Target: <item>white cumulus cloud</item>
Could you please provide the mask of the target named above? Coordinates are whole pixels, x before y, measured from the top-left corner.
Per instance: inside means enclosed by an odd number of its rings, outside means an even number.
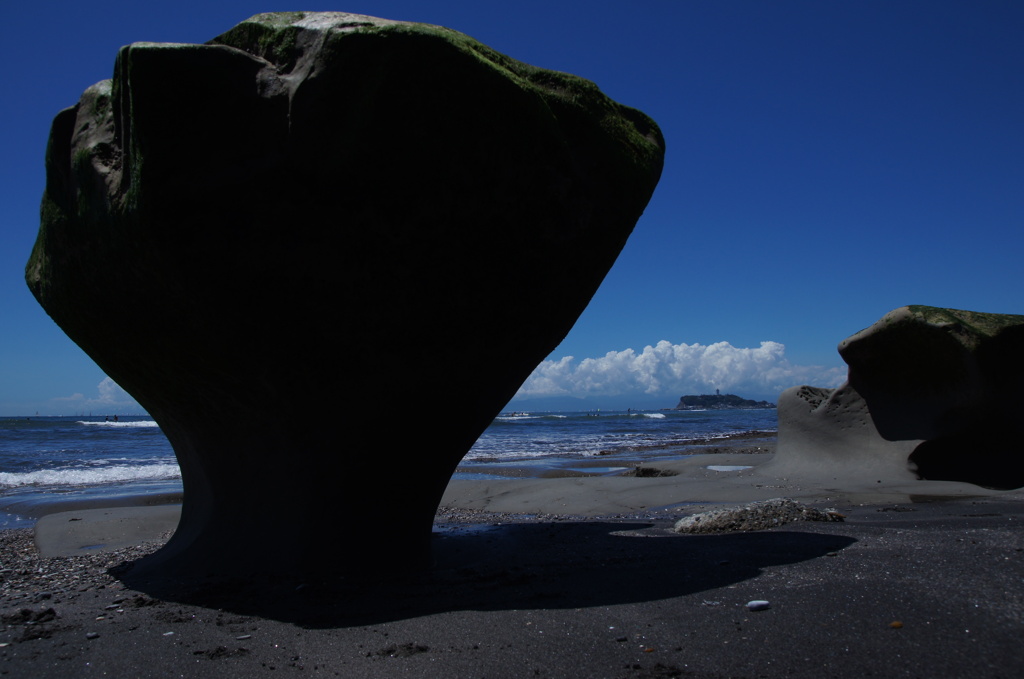
[[[786,360],[784,344],[771,341],[761,342],[757,348],[738,348],[724,341],[712,344],[674,344],[663,340],[652,346],[647,346],[639,353],[632,349],[610,352],[599,358],[586,358],[578,361],[572,356],[542,362],[520,388],[515,398],[616,396],[634,394],[677,396],[687,393],[709,393],[717,389],[723,392],[764,395],[777,394],[788,387],[804,384],[827,387],[839,386],[846,378],[846,367],[800,366]]]
[[[76,393],[70,396],[53,398],[55,402],[69,405],[79,411],[94,410],[137,410],[141,407],[132,397],[109,377],[105,377],[97,386],[97,394],[93,397],[87,397],[81,393]]]

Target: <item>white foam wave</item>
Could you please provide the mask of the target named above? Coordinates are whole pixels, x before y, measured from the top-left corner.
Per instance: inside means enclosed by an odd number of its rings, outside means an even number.
[[[660,413],[642,413],[643,417],[647,418],[656,419],[664,419],[666,414]]]
[[[100,422],[78,421],[77,424],[92,426],[99,426],[123,428],[147,428],[159,426],[157,422],[150,420],[145,420],[141,421],[106,421]]]
[[[21,473],[0,473],[0,488],[12,488],[25,486],[76,485],[97,485],[97,484],[180,478],[180,468],[175,464],[155,464],[153,465],[121,465],[98,468],[47,469]]]

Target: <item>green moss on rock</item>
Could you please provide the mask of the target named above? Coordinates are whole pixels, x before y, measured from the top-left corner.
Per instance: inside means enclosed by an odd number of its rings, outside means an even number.
[[[975,342],[983,338],[995,336],[1007,328],[1024,325],[1024,315],[988,313],[920,305],[911,305],[906,307],[909,313],[929,324],[946,327],[957,327],[963,330],[956,334],[969,342]]]
[[[664,150],[664,140],[655,122],[638,110],[619,104],[604,96],[593,82],[574,75],[540,68],[511,58],[460,32],[445,27],[422,23],[400,22],[342,13],[324,13],[313,15],[301,12],[260,13],[212,40],[209,44],[231,46],[272,62],[282,71],[289,71],[296,67],[296,47],[301,34],[323,31],[326,19],[316,17],[331,17],[331,28],[326,34],[327,47],[342,45],[349,36],[356,35],[382,40],[397,36],[394,59],[402,59],[402,52],[425,58],[425,54],[415,55],[417,46],[442,42],[462,53],[473,57],[484,67],[498,71],[524,88],[539,95],[561,114],[595,119],[634,167],[657,167],[659,173]],[[447,76],[440,68],[436,74],[441,80]],[[428,39],[419,42],[416,37]]]

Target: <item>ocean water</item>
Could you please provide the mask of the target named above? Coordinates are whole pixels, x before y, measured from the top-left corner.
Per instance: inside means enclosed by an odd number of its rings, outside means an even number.
[[[62,508],[101,501],[110,503],[166,500],[181,493],[181,479],[173,450],[156,422],[146,416],[128,416],[115,420],[102,417],[62,417],[0,418],[0,528],[28,526],[40,515]],[[494,476],[536,476],[585,464],[588,473],[600,473],[604,464],[609,474],[621,469],[615,462],[624,458],[644,460],[683,455],[688,444],[750,431],[776,431],[776,410],[728,410],[722,411],[617,411],[505,413],[496,418],[468,453],[456,473],[456,478],[484,478]]]
[[[77,502],[114,501],[139,496],[181,493],[180,473],[172,448],[155,421],[145,416],[118,417],[118,421],[106,421],[104,417],[79,417],[0,418],[0,528],[30,525],[53,504],[66,504],[70,510]]]

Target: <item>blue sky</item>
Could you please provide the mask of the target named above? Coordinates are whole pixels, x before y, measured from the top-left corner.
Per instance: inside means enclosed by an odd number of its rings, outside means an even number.
[[[462,31],[521,61],[590,78],[609,96],[653,116],[666,136],[668,152],[661,183],[619,260],[573,331],[525,385],[517,405],[578,403],[583,407],[672,406],[682,393],[721,390],[774,400],[779,389],[796,384],[834,385],[845,372],[835,349],[837,342],[905,303],[1024,314],[1024,30],[1024,3],[1012,1],[636,0],[629,2],[351,1],[340,7],[292,6],[240,1],[97,2],[5,3],[0,49],[6,69],[1,115],[6,140],[0,182],[0,415],[130,412],[138,408],[44,315],[23,283],[23,268],[37,231],[45,146],[51,118],[95,82],[110,77],[117,48],[132,41],[203,42],[262,11],[327,9],[439,24]]]

